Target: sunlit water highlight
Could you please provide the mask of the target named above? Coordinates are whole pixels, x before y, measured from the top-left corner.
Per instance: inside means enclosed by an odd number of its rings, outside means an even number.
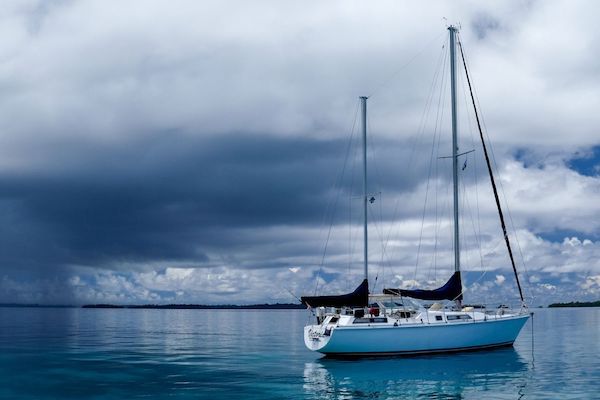
[[[449,355],[345,361],[325,359],[305,349],[302,339],[302,329],[307,320],[306,311],[170,310],[0,308],[0,399],[108,399],[143,398],[245,399],[304,398],[308,399],[405,398],[471,399],[487,398],[510,399],[526,398],[600,398],[600,309],[535,309],[534,325],[535,339],[532,344],[531,322],[527,323],[513,348]]]

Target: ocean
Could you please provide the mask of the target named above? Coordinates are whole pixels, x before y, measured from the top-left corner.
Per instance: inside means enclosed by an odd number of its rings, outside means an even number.
[[[560,309],[534,309],[533,325],[529,320],[512,348],[458,354],[346,361],[327,359],[304,348],[302,336],[303,327],[309,320],[309,313],[303,310],[180,310],[134,309],[26,308],[0,308],[0,399],[7,399],[330,399],[587,399],[600,398],[600,308]]]

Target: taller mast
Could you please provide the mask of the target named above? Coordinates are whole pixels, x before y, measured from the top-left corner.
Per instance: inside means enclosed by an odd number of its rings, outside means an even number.
[[[457,113],[456,90],[456,73],[455,50],[455,37],[457,29],[453,26],[448,27],[450,37],[449,41],[450,55],[451,85],[451,105],[452,127],[452,152],[453,174],[453,195],[454,217],[454,248],[455,272],[460,272],[460,256],[459,233],[459,206],[458,189],[459,185],[458,178],[458,150],[457,127]]]
[[[460,242],[458,214],[458,129],[457,127],[458,123],[456,115],[456,56],[455,52],[456,48],[456,27],[452,26],[447,27],[450,34],[450,97],[452,105],[452,181],[454,189],[454,273],[458,275],[458,279],[460,279]],[[456,308],[462,308],[462,301],[458,297],[456,300]]]
[[[363,172],[363,237],[364,243],[363,248],[364,252],[363,256],[364,264],[364,279],[368,279],[368,240],[367,217],[367,203],[368,199],[367,190],[367,123],[366,119],[367,115],[367,96],[360,96],[361,108],[361,112],[362,116],[361,120],[362,128]]]

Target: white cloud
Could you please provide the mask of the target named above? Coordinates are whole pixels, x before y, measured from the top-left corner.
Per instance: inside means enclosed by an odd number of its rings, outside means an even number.
[[[47,145],[83,141],[104,144],[175,129],[194,135],[227,132],[264,132],[274,135],[346,136],[357,96],[377,90],[371,100],[371,130],[378,136],[411,138],[416,133],[436,57],[445,32],[442,17],[464,24],[461,32],[489,132],[496,147],[499,164],[498,179],[506,195],[519,240],[515,248],[521,272],[529,271],[532,290],[553,291],[572,284],[591,292],[597,291],[600,268],[600,219],[600,177],[579,175],[564,163],[575,152],[597,144],[600,102],[598,4],[587,2],[482,2],[436,3],[436,7],[389,1],[373,5],[359,2],[305,2],[183,1],[176,6],[158,1],[131,1],[124,7],[112,7],[105,2],[92,0],[41,7],[39,2],[8,3],[0,5],[0,81],[4,85],[0,114],[0,165],[4,171],[45,170],[71,156],[52,152]],[[120,271],[83,271],[73,266],[73,275],[63,282],[41,279],[26,283],[5,275],[1,282],[3,291],[34,302],[54,293],[58,299],[66,284],[81,301],[180,301],[221,302],[225,299],[242,302],[290,298],[278,281],[297,294],[314,288],[313,273],[320,267],[324,233],[312,227],[280,225],[234,232],[237,241],[222,260],[223,249],[209,249],[206,268],[190,268],[178,261],[135,263],[107,262],[107,267]],[[451,226],[428,217],[419,243],[425,182],[411,193],[401,192],[403,220],[396,225],[385,255],[375,243],[378,232],[372,231],[371,253],[372,271],[404,287],[445,282],[453,266]],[[494,282],[504,287],[509,265],[489,191],[482,189],[477,211],[481,216],[481,255],[468,220],[462,232],[464,271],[498,271],[494,281],[476,283],[478,289],[492,291]],[[348,244],[347,225],[336,226],[325,261],[326,272],[341,274],[334,282],[319,281],[319,287],[345,292],[360,275],[360,245]],[[579,232],[561,241],[544,239],[547,235],[562,230]],[[530,153],[528,163],[513,160],[510,155],[517,147]],[[566,276],[574,282],[546,283],[547,275]],[[386,235],[393,225],[384,221],[377,228]],[[420,55],[403,69],[398,69],[420,51]],[[485,29],[480,20],[495,22]],[[556,21],[564,21],[557,36]]]
[[[556,290],[556,286],[551,284],[545,283],[541,283],[543,284],[539,284],[539,286],[547,290],[552,291]]]
[[[582,289],[594,294],[599,293],[600,293],[600,275],[596,275],[594,276],[590,276],[586,278],[585,282],[584,282],[580,285]]]
[[[600,214],[600,176],[583,176],[561,164],[545,164],[538,167],[525,168],[521,162],[509,162],[500,174],[513,217],[518,218],[519,224],[526,224],[538,230],[549,231],[561,229],[575,230],[586,233],[592,233],[600,230],[600,220],[591,216]]]

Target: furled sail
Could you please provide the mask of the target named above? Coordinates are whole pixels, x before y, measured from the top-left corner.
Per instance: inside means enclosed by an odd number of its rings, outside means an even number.
[[[398,289],[383,289],[384,294],[399,295],[424,300],[462,300],[462,288],[460,272],[456,271],[446,283],[442,287],[432,290],[414,289],[416,290]]]
[[[368,304],[368,280],[364,279],[362,283],[351,293],[341,295],[327,296],[305,296],[301,297],[302,303],[310,307],[366,307]]]

